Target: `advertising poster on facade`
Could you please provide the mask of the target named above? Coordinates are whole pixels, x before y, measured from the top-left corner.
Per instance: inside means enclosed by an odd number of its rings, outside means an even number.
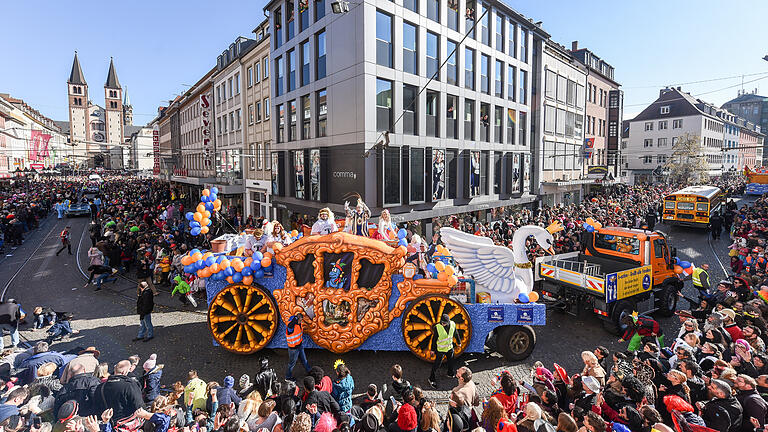
[[[512,164],[510,172],[511,179],[511,183],[510,194],[519,194],[522,189],[522,173],[523,167],[522,163],[523,159],[523,154],[519,153],[513,153],[512,158]]]
[[[432,167],[432,200],[435,201],[443,200],[445,197],[445,149],[433,149],[432,156],[433,156]]]
[[[523,159],[523,170],[522,168],[523,176],[523,182],[522,189],[524,195],[530,193],[531,175],[531,156],[529,153],[525,153]]]

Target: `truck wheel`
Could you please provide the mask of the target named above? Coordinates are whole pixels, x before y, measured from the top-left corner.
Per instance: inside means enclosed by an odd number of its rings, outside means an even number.
[[[603,326],[605,330],[614,335],[619,335],[623,333],[625,326],[621,322],[622,317],[631,315],[634,310],[634,305],[629,302],[623,301],[619,301],[614,307],[609,319],[603,320]]]
[[[674,285],[670,284],[664,285],[664,286],[659,299],[657,301],[658,313],[663,316],[668,317],[672,316],[675,313],[678,300],[677,289]]]
[[[497,334],[497,351],[508,360],[513,361],[520,361],[525,359],[530,356],[535,346],[536,340],[536,336],[533,328],[527,325],[521,326],[504,326]]]

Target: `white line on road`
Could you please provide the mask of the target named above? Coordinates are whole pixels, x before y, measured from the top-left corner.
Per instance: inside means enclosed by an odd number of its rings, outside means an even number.
[[[45,240],[49,238],[51,234],[57,227],[57,223],[54,223],[54,225],[45,237],[40,242],[36,249],[30,254],[24,262],[17,270],[7,283],[0,295],[0,301],[4,301],[7,290],[25,265],[33,258],[45,242]]]

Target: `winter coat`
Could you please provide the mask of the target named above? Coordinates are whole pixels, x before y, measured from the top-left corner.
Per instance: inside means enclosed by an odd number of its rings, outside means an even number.
[[[751,416],[755,418],[762,424],[765,424],[766,417],[766,412],[768,409],[768,404],[759,394],[755,389],[746,391],[744,390],[737,392],[736,398],[740,404],[743,410],[742,423],[742,431],[749,432],[755,431],[750,421]]]
[[[266,398],[270,393],[272,388],[272,384],[278,381],[277,375],[273,369],[268,367],[263,369],[257,374],[255,376],[253,382],[253,386],[255,390],[259,391],[263,398]]]
[[[325,412],[329,412],[336,414],[340,412],[340,406],[332,396],[328,392],[322,391],[314,390],[308,393],[304,401],[304,409],[306,412],[306,407],[313,404],[317,404],[317,411],[320,415]]]
[[[72,371],[74,367],[79,364],[83,366],[86,373],[93,373],[99,364],[99,360],[95,357],[93,352],[86,352],[79,355],[68,363],[61,375],[61,383],[66,384],[73,375]]]
[[[142,378],[142,391],[145,402],[152,402],[159,395],[160,385],[164,365],[161,364],[144,374]]]
[[[94,396],[97,387],[101,384],[100,380],[90,373],[81,373],[70,378],[66,384],[55,394],[54,413],[58,413],[58,409],[68,400],[75,400],[79,406],[79,415],[86,416],[96,414]]]
[[[348,412],[352,409],[352,394],[354,390],[354,381],[352,376],[348,374],[344,378],[333,383],[333,388],[331,394],[333,397],[339,404],[341,411]]]
[[[742,407],[734,396],[722,399],[716,398],[705,404],[702,410],[701,415],[708,427],[721,432],[737,432],[741,429],[742,423]]]
[[[240,404],[241,400],[236,391],[231,387],[218,387],[217,394],[217,398],[220,405],[227,405],[232,402],[234,402],[236,406]]]
[[[124,375],[111,375],[106,381],[98,386],[95,391],[96,412],[100,413],[109,408],[114,409],[113,419],[118,420],[131,416],[138,408],[143,406],[142,394],[140,389],[132,378]]]
[[[22,374],[24,383],[31,383],[37,376],[37,368],[45,363],[53,363],[57,365],[59,371],[61,371],[67,361],[63,355],[54,351],[46,351],[48,352],[38,353],[27,358],[20,364],[19,368],[26,368],[28,372]]]
[[[142,318],[147,315],[152,313],[154,306],[154,296],[151,290],[147,288],[142,291],[139,295],[137,301],[137,314]]]

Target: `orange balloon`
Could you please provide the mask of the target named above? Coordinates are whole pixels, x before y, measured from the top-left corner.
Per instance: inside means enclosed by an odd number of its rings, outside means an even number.
[[[202,222],[201,221],[203,218],[203,214],[199,212],[195,212],[193,215],[193,219],[198,222]]]
[[[219,268],[223,270],[229,267],[230,267],[231,263],[227,258],[224,258],[219,264]]]
[[[538,301],[540,297],[538,293],[534,291],[533,291],[528,295],[530,303],[531,302],[535,302]]]
[[[233,278],[230,276],[226,278],[227,282],[231,283],[230,284],[234,283]]]
[[[203,254],[203,259],[207,259],[209,257],[213,256],[213,253],[211,252],[207,252]]]
[[[438,273],[438,280],[442,281],[446,281],[448,280],[448,276],[445,272],[442,272]]]
[[[435,268],[439,271],[437,272],[442,272],[446,267],[445,263],[441,261],[436,261],[435,264]]]
[[[190,256],[186,255],[182,257],[181,262],[184,266],[190,265],[192,263],[192,259]]]
[[[674,272],[677,274],[682,274],[684,270],[681,266],[677,265],[675,265],[674,268]]]
[[[242,282],[243,284],[247,285],[251,285],[253,282],[253,276],[244,276]]]
[[[199,252],[194,254],[193,253],[192,257],[195,262],[198,261],[200,261],[202,258],[202,253]]]
[[[458,282],[458,278],[454,275],[450,275],[452,276],[448,276],[447,280],[449,284],[449,285],[453,286],[457,284]]]
[[[249,257],[245,259],[243,263],[244,263],[244,266],[248,267],[252,264],[253,260],[253,258],[251,257]]]
[[[290,234],[293,237],[297,237],[298,235],[298,231],[296,230],[292,230]]]
[[[222,204],[222,203],[220,199],[215,199],[217,200],[214,200],[213,204],[215,208],[220,208]]]
[[[454,266],[446,266],[444,271],[449,277],[454,275],[455,269],[452,267]]]
[[[199,229],[201,229],[201,233],[203,234],[207,234],[209,231],[209,227],[207,226],[203,226]]]
[[[261,263],[262,267],[266,268],[270,266],[271,264],[271,258],[267,257],[264,257],[261,261]]]
[[[272,253],[268,252],[265,252],[263,255],[264,258],[271,258],[273,257]]]
[[[206,188],[202,190],[202,195],[206,196],[210,196],[210,190]]]
[[[202,275],[204,274],[202,269],[198,270],[197,269],[196,275],[197,273],[197,276],[201,278],[205,276]]]
[[[236,258],[231,261],[231,265],[234,269],[236,272],[240,272],[244,267],[244,265],[241,259],[240,258]]]
[[[211,212],[207,210],[204,213],[203,211],[203,216],[210,219],[211,215]]]
[[[211,276],[211,274],[208,268],[204,268],[199,271],[201,271],[203,275],[200,277],[206,278]]]
[[[283,244],[279,243],[274,243],[276,244],[273,244],[272,248],[275,252],[279,252],[283,248]]]
[[[209,268],[212,273],[217,273],[220,271],[220,267],[218,263],[213,263]]]
[[[202,203],[200,203],[196,208],[197,212],[201,214],[202,215],[204,211],[206,211],[205,205]]]

